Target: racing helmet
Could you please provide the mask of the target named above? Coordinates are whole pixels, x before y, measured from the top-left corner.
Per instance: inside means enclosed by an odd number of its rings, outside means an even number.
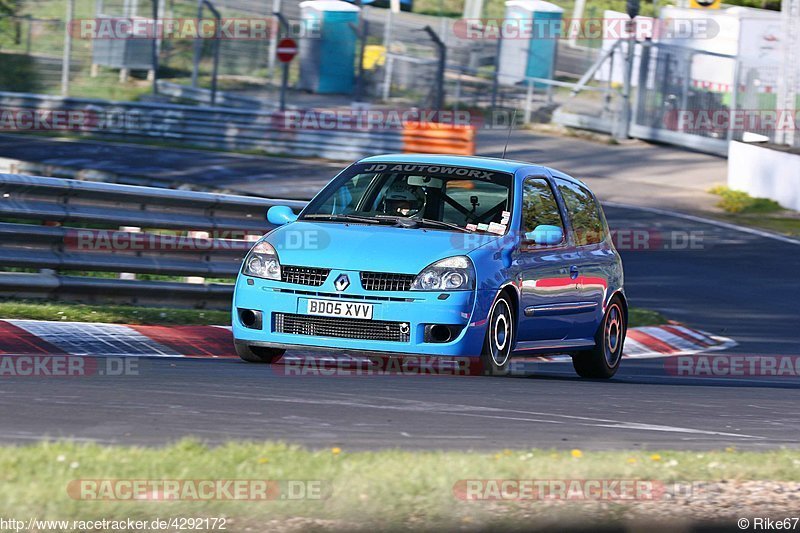
[[[410,217],[419,213],[424,209],[425,203],[425,197],[423,192],[417,188],[413,188],[402,182],[393,184],[386,193],[384,200],[384,212],[389,215],[397,216]]]

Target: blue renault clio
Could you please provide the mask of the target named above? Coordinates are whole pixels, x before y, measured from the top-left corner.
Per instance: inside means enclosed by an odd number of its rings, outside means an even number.
[[[525,162],[478,157],[397,154],[369,157],[349,166],[333,179],[298,215],[285,205],[269,209],[268,221],[276,227],[256,243],[246,257],[236,283],[232,319],[236,350],[244,361],[271,363],[291,349],[319,349],[351,354],[413,355],[477,358],[484,375],[507,375],[511,357],[559,353],[571,354],[576,373],[587,378],[611,378],[619,368],[626,332],[628,307],[623,287],[623,269],[599,203],[585,184],[557,170]]]

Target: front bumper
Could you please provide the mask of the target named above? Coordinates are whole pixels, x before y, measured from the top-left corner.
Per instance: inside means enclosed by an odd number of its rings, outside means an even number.
[[[312,287],[239,275],[236,285],[232,315],[233,333],[236,343],[290,349],[307,349],[340,350],[347,353],[377,353],[395,355],[467,356],[472,357],[480,355],[485,337],[486,323],[485,319],[496,293],[488,290],[443,292],[401,291],[366,291],[356,282],[344,292],[337,292],[330,282],[343,272],[347,273],[351,280],[358,280],[358,272],[331,271],[327,282],[322,287]],[[276,332],[276,315],[306,315],[309,298],[353,303],[368,303],[374,305],[373,321],[399,322],[408,325],[408,341],[371,340]],[[447,343],[426,342],[425,326],[434,324],[461,327],[460,333]],[[247,328],[241,323],[238,309],[260,310],[263,318],[260,329]],[[350,322],[360,319],[342,319]]]

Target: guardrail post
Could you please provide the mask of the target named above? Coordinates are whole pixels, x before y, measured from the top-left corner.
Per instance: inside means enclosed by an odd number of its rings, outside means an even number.
[[[199,239],[209,239],[209,232],[203,231],[189,231],[188,234],[192,246],[196,246],[196,241]],[[205,283],[206,278],[201,276],[189,276],[185,278],[186,283],[196,284],[200,284]]]
[[[137,280],[136,273],[128,272],[119,272],[118,278],[122,280]],[[141,233],[141,227],[133,226],[121,226],[119,229],[124,232],[131,233]]]

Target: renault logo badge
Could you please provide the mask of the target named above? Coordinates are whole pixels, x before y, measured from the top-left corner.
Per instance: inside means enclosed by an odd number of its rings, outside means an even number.
[[[345,290],[349,287],[350,283],[349,277],[345,274],[340,274],[334,282],[335,289],[340,292]]]

